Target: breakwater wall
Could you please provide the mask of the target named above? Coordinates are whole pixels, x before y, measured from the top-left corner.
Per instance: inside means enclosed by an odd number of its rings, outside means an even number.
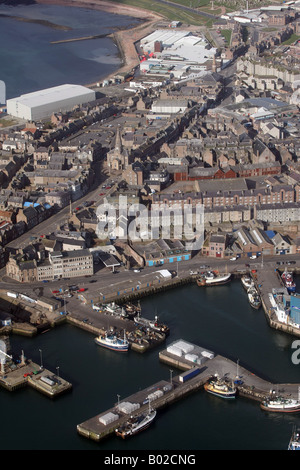
[[[59,44],[64,43],[81,41],[88,40],[104,38],[110,36],[109,34],[100,34],[98,35],[94,35],[86,36],[82,37],[65,39],[53,41],[50,42],[50,44]]]

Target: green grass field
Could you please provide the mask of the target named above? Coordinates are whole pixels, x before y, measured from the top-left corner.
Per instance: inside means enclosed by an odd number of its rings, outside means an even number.
[[[300,40],[300,36],[296,34],[292,34],[290,38],[281,44],[284,45],[289,45],[298,40],[299,38]]]
[[[213,20],[201,15],[201,9],[206,12],[216,15],[221,14],[221,9],[215,4],[214,10],[210,9],[211,0],[172,0],[172,4],[168,5],[162,4],[158,2],[150,0],[110,0],[120,3],[145,9],[161,15],[168,20],[173,21],[180,21],[185,24],[189,24],[199,26],[205,26],[210,27]],[[194,12],[188,12],[176,7],[175,3],[196,9],[200,13]]]

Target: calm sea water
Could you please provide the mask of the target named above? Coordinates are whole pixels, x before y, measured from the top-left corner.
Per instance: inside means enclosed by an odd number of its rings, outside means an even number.
[[[55,24],[71,27],[69,31],[56,30],[50,27],[39,24],[22,22],[11,18],[0,17],[0,61],[1,67],[0,79],[5,81],[7,98],[11,98],[22,94],[65,83],[86,84],[95,82],[102,79],[119,68],[121,61],[117,48],[111,38],[105,38],[58,44],[50,44],[51,41],[92,35],[112,33],[118,27],[124,28],[138,24],[139,20],[134,18],[85,9],[59,6],[37,5],[10,7],[0,4],[0,14],[36,19],[47,20]]]
[[[131,351],[126,356],[101,349],[95,344],[93,335],[66,324],[33,339],[11,336],[11,344],[15,353],[20,354],[23,348],[26,356],[40,364],[40,348],[42,352],[43,365],[54,372],[59,368],[59,374],[73,384],[73,391],[53,401],[28,388],[12,393],[0,389],[0,403],[2,426],[6,431],[1,437],[0,449],[89,449],[106,451],[121,450],[153,450],[266,449],[286,449],[293,425],[297,422],[298,417],[263,413],[256,402],[241,397],[230,403],[199,391],[159,412],[157,419],[149,429],[126,442],[114,436],[100,443],[91,442],[77,434],[76,425],[108,409],[116,402],[119,394],[121,401],[136,391],[163,379],[170,380],[170,368],[159,362],[158,352],[172,342],[180,338],[211,349],[233,359],[276,384],[282,382],[300,382],[299,367],[291,363],[291,345],[294,338],[269,328],[262,310],[257,311],[250,308],[240,281],[236,280],[229,285],[206,289],[192,285],[144,299],[141,303],[144,315],[152,318],[157,312],[161,319],[170,325],[171,333],[165,344],[142,355]],[[181,372],[173,368],[174,375]]]

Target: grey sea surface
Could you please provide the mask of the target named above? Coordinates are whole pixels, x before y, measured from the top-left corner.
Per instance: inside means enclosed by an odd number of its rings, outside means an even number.
[[[124,29],[139,24],[139,20],[135,18],[82,8],[47,5],[34,5],[13,7],[0,4],[0,79],[6,83],[6,97],[11,98],[26,93],[66,83],[85,85],[99,81],[118,69],[122,64],[119,52],[113,40],[107,37],[102,38],[56,44],[51,44],[52,41],[96,35],[104,35],[112,33],[118,28]],[[52,25],[66,26],[69,30],[55,29]],[[30,19],[30,22],[20,21],[14,17]]]

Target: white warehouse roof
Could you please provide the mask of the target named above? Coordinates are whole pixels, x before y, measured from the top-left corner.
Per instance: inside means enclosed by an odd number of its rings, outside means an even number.
[[[53,87],[22,95],[18,97],[7,100],[7,112],[14,116],[30,120],[44,118],[50,116],[53,112],[66,111],[71,110],[73,107],[95,99],[95,92],[84,86],[71,84],[66,84],[54,87]]]

